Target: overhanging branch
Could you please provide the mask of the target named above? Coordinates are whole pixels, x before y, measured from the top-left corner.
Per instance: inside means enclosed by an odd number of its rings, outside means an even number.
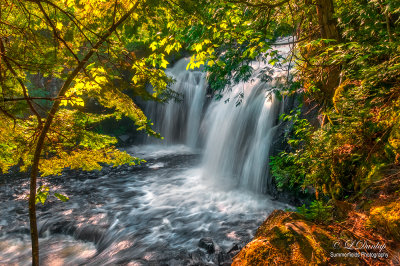
[[[13,102],[18,101],[35,100],[43,100],[54,101],[60,98],[54,97],[30,97],[24,98],[26,97],[21,97],[19,98],[8,98],[0,99],[0,102]]]
[[[248,1],[244,0],[229,0],[229,2],[234,3],[240,4],[244,4],[251,7],[264,8],[268,8],[270,9],[275,8],[281,6],[290,1],[291,0],[283,0],[277,3],[262,2],[258,3],[252,3]]]

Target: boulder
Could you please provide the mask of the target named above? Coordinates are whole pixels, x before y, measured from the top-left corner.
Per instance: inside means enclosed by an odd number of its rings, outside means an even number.
[[[214,253],[215,251],[215,247],[214,243],[212,239],[208,237],[205,237],[200,239],[198,245],[199,247],[204,249],[210,254]]]
[[[264,222],[258,229],[254,239],[243,248],[235,257],[232,264],[237,266],[250,265],[326,265],[337,264],[356,265],[361,262],[356,258],[350,257],[334,257],[338,253],[348,253],[349,251],[335,244],[338,240],[324,227],[306,220],[302,215],[292,212],[285,212],[281,210],[275,210]]]

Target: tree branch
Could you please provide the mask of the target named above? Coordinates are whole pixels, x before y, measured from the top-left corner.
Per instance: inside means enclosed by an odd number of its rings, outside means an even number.
[[[278,7],[283,5],[288,2],[290,1],[288,0],[283,0],[277,3],[270,3],[266,2],[256,3],[252,3],[245,0],[229,0],[230,3],[244,4],[248,6],[260,8],[268,8],[270,9]]]
[[[15,128],[16,122],[17,119],[11,114],[7,112],[7,111],[0,107],[0,111],[6,116],[13,120],[14,124],[14,128]]]
[[[57,97],[25,97],[22,97],[18,98],[4,98],[0,100],[0,101],[5,102],[11,102],[27,100],[43,100],[54,101],[58,99]]]
[[[5,56],[5,49],[2,38],[1,40],[0,38],[0,46],[1,56],[6,66],[14,76],[17,80],[22,88],[24,96],[24,98],[28,104],[30,109],[35,116],[37,117],[38,123],[38,127],[41,128],[42,126],[42,122],[41,117],[34,107],[32,103],[29,99],[28,95],[27,90],[22,80],[15,71],[10,64]]]
[[[36,1],[37,5],[38,5],[40,10],[44,16],[45,18],[48,22],[53,30],[53,32],[55,36],[58,40],[62,42],[69,51],[78,62],[79,63],[81,62],[77,56],[68,45],[64,39],[60,37],[60,36],[57,29],[54,25],[53,23],[45,11],[43,7],[40,2],[41,1]]]
[[[64,10],[57,5],[52,2],[48,0],[28,0],[26,1],[39,2],[43,2],[53,7],[58,10],[70,19],[75,25],[85,38],[90,44],[92,47],[93,45],[91,41],[86,35],[83,31],[79,26],[78,23],[82,25],[83,28],[85,28],[91,33],[98,37],[100,37],[100,36],[91,30],[86,28],[85,26],[81,24],[77,18],[72,14]]]

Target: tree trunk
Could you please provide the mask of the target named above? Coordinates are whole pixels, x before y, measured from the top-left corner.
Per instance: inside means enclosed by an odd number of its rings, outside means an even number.
[[[30,184],[29,207],[30,230],[31,237],[32,247],[32,265],[34,266],[38,266],[39,264],[39,249],[38,234],[36,216],[36,208],[35,204],[36,200],[36,177],[38,173],[38,164],[39,162],[38,157],[34,156],[34,161],[30,175]]]
[[[336,23],[336,21],[333,16],[334,14],[334,7],[333,0],[317,0],[317,5],[316,7],[321,36],[324,39],[334,39],[339,41],[340,38]]]
[[[337,23],[334,17],[334,5],[333,0],[316,0],[317,4],[316,8],[321,37],[321,38],[326,39],[336,40],[338,43],[340,40],[340,35],[337,27]],[[339,84],[340,80],[340,65],[335,64],[327,67],[323,71],[326,76],[324,77],[323,81],[322,90],[324,94],[324,97],[327,102],[331,102],[336,88]]]

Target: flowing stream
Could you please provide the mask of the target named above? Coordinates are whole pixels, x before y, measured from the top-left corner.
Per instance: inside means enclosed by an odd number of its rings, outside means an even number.
[[[271,83],[262,82],[256,75],[264,65],[254,66],[255,78],[248,82],[235,85],[220,102],[207,98],[205,76],[201,71],[185,71],[188,59],[181,59],[167,72],[176,79],[175,90],[183,95],[183,101],[162,105],[148,104],[146,111],[166,139],[162,141],[146,140],[143,145],[128,147],[127,151],[148,161],[140,166],[125,166],[87,173],[67,170],[62,176],[46,178],[42,182],[56,188],[58,192],[68,195],[71,199],[65,203],[52,199],[43,206],[38,205],[38,221],[41,261],[43,265],[213,265],[227,263],[231,251],[236,250],[252,238],[257,228],[271,211],[278,208],[283,209],[290,206],[270,199],[264,193],[268,185],[267,169],[270,144],[273,138],[281,104],[266,92]],[[0,183],[0,265],[26,265],[30,263],[30,238],[26,196],[30,185],[26,179],[20,178]],[[201,238],[213,239],[215,252],[208,253],[198,245]],[[234,98],[239,92],[244,94],[243,102],[237,107]]]

